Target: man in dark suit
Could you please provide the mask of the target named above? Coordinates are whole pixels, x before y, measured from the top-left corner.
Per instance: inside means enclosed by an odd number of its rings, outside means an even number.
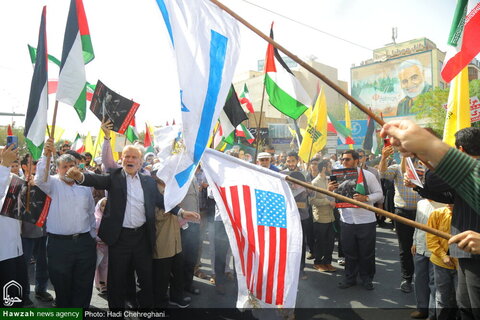
[[[163,195],[158,191],[155,181],[149,176],[139,172],[142,162],[142,152],[136,146],[126,146],[122,153],[122,168],[114,169],[108,174],[84,174],[74,167],[66,174],[82,185],[108,190],[108,200],[99,229],[98,235],[109,247],[108,284],[108,300],[110,309],[121,309],[125,308],[126,282],[130,265],[133,265],[137,275],[139,284],[141,290],[137,296],[139,308],[153,308],[152,267],[152,254],[155,244],[155,207],[164,208]],[[199,214],[176,207],[170,212],[192,220],[199,219]]]

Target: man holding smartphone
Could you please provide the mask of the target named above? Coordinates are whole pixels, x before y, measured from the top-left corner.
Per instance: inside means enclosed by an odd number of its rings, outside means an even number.
[[[374,212],[361,208],[340,208],[341,218],[341,237],[343,249],[345,256],[345,278],[343,282],[339,283],[339,288],[345,289],[356,285],[358,274],[365,289],[370,290],[374,288],[372,283],[375,272],[375,253],[376,231],[376,217]],[[342,155],[341,162],[345,168],[357,168],[358,174],[364,176],[365,194],[355,193],[352,199],[372,205],[383,198],[381,186],[374,175],[369,171],[358,168],[359,160],[359,154],[353,150],[345,150]],[[328,185],[328,190],[332,191],[338,188],[338,183],[335,181],[330,181]]]

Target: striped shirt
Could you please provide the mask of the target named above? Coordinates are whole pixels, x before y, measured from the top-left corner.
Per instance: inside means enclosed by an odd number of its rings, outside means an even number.
[[[463,193],[455,189],[439,177],[442,172],[437,170],[434,172],[427,170],[425,177],[425,183],[424,188],[417,188],[417,192],[424,197],[442,203],[454,204],[453,211],[454,212],[451,223],[451,234],[456,235],[464,231],[469,230],[480,232],[480,211],[475,211],[463,197]],[[480,255],[473,255],[458,248],[457,244],[452,244],[450,247],[450,256],[458,258],[471,258],[480,259]],[[461,165],[458,161],[455,165],[451,165],[451,168],[461,168]],[[475,162],[472,158],[466,156],[466,158]],[[472,170],[464,172],[474,172]],[[466,154],[460,153],[461,156]],[[475,163],[480,163],[480,160]]]
[[[442,159],[436,169],[436,173],[458,193],[470,206],[474,210],[480,215],[480,162],[461,152],[453,148],[452,147]]]
[[[395,207],[407,210],[416,210],[417,204],[422,198],[414,191],[410,188],[404,186],[404,177],[399,164],[395,164],[390,166],[389,166],[385,172],[381,172],[381,178],[394,181],[395,190],[394,203]]]

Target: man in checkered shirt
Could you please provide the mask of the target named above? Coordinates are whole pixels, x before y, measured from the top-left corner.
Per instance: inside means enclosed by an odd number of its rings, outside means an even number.
[[[395,210],[395,214],[409,219],[415,221],[417,204],[422,198],[410,188],[405,187],[404,182],[404,178],[405,164],[403,159],[401,164],[393,164],[387,168],[387,159],[393,154],[394,150],[392,146],[382,148],[382,157],[379,166],[379,171],[382,178],[394,181],[395,191],[394,202]],[[400,289],[407,294],[413,291],[412,282],[414,271],[413,257],[411,253],[411,248],[413,241],[414,228],[398,222],[395,229],[397,234],[399,245],[399,250],[402,278]]]

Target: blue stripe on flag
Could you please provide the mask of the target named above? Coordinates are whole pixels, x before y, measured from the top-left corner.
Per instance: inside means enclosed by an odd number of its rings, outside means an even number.
[[[157,3],[161,12],[166,26],[172,43],[173,48],[174,47],[174,43],[172,30],[169,16],[168,11],[166,7],[165,2],[162,0],[157,0]]]
[[[228,40],[228,38],[212,30],[211,31],[210,54],[210,66],[207,93],[205,98],[194,150],[193,164],[183,171],[177,174],[175,177],[180,187],[182,187],[188,180],[194,169],[199,162],[208,142],[212,120],[217,102],[218,96],[222,82],[222,76],[225,63],[225,58]]]
[[[183,101],[183,90],[180,90],[181,107],[181,111],[184,112],[190,112],[190,111],[186,106]]]

